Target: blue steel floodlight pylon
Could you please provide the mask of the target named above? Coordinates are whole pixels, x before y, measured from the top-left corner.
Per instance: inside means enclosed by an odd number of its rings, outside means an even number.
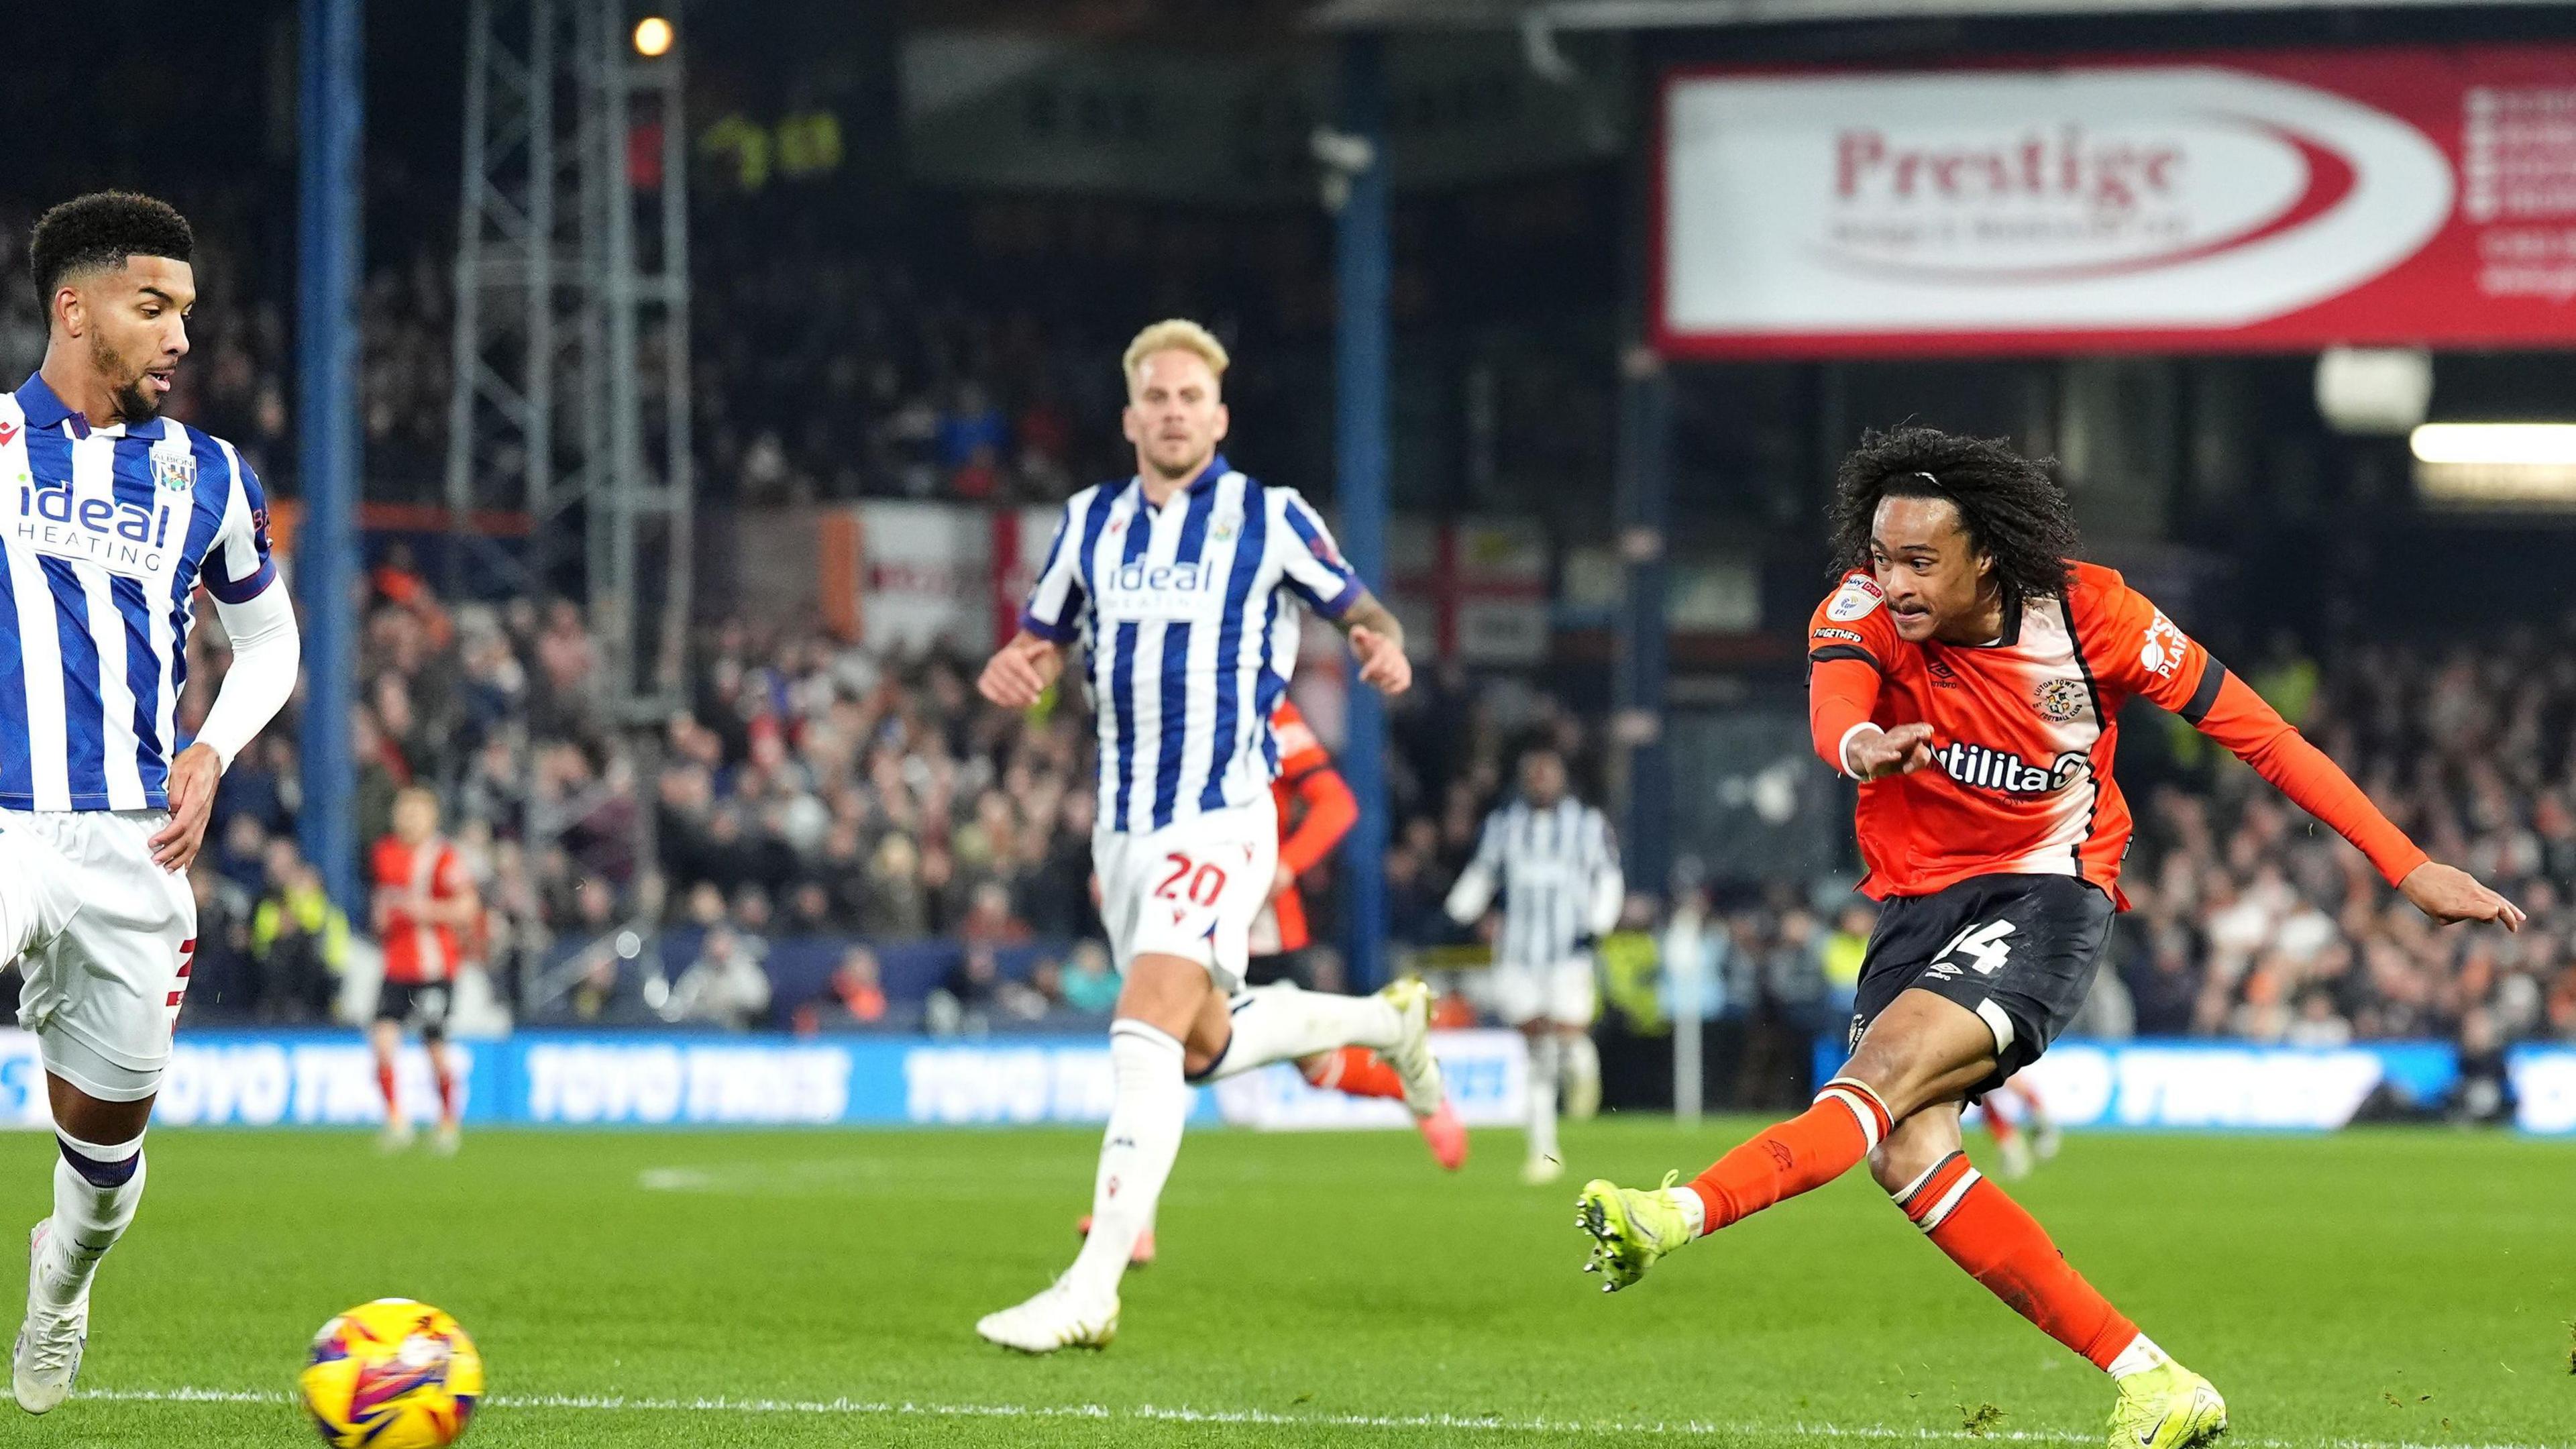
[[[642,58],[629,49],[629,0],[473,0],[469,10],[446,499],[454,569],[468,557],[496,558],[470,526],[478,511],[507,510],[526,514],[530,541],[519,583],[529,592],[573,590],[588,603],[611,704],[623,718],[649,718],[676,706],[692,581],[687,216],[683,38],[660,57]]]

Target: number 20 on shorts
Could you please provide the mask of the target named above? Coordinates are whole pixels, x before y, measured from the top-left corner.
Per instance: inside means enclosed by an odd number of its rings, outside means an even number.
[[[1185,900],[1202,908],[1213,907],[1222,896],[1226,882],[1225,870],[1214,863],[1196,861],[1183,853],[1172,852],[1165,859],[1171,871],[1154,890],[1155,898],[1167,900]]]

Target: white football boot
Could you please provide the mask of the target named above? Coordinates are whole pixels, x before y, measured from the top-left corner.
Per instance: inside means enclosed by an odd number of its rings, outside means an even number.
[[[1406,1107],[1418,1119],[1437,1114],[1444,1098],[1441,1071],[1428,1043],[1429,1017],[1433,997],[1429,987],[1418,978],[1409,978],[1386,985],[1378,994],[1396,1010],[1401,1028],[1396,1043],[1381,1054],[1396,1069],[1403,1083]]]
[[[1059,1280],[1020,1305],[984,1316],[976,1325],[977,1334],[991,1343],[1033,1355],[1046,1354],[1068,1347],[1105,1348],[1115,1339],[1120,1306],[1115,1294],[1098,1301],[1084,1301],[1069,1285],[1066,1277]]]
[[[50,1218],[35,1226],[30,1238],[28,1308],[13,1349],[13,1391],[18,1405],[28,1413],[41,1415],[58,1406],[71,1392],[84,1353],[89,1302],[86,1293],[71,1308],[58,1310],[45,1303],[37,1291],[50,1229]]]

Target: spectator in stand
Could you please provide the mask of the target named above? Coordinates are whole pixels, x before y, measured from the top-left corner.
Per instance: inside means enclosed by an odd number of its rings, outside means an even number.
[[[854,946],[843,955],[820,997],[800,1014],[799,1026],[802,1031],[863,1029],[880,1025],[886,1017],[889,1005],[881,984],[878,960],[874,953],[864,946]]]
[[[260,982],[253,993],[262,1020],[293,1023],[329,1021],[347,966],[349,927],[344,913],[329,901],[318,873],[295,852],[291,842],[278,841],[272,850],[269,888],[253,911],[247,945]]]
[[[1059,1008],[1063,1003],[1060,966],[1051,959],[1041,959],[1033,964],[1026,980],[1002,979],[995,988],[994,1001],[1000,1012],[1021,1022],[1035,1022],[1045,1019]]]
[[[1062,997],[1067,1010],[1090,1015],[1106,1014],[1114,1007],[1122,984],[1112,968],[1106,947],[1098,939],[1085,939],[1077,944],[1061,977]]]
[[[936,1035],[985,1035],[1002,984],[997,958],[990,946],[968,946],[926,1002],[926,1022]]]
[[[216,869],[202,868],[189,872],[197,913],[197,948],[192,962],[190,984],[183,1002],[191,1021],[211,1016],[242,1019],[260,1010],[261,981],[250,954],[250,923],[255,906],[250,896],[232,879]]]
[[[661,1015],[673,1023],[710,1026],[739,1033],[751,1029],[768,1009],[772,989],[758,950],[730,927],[719,925],[706,933],[697,957],[672,986]]]
[[[1856,899],[1841,906],[1832,932],[1827,936],[1822,953],[1822,966],[1827,988],[1825,1009],[1837,1020],[1848,1016],[1854,1007],[1860,971],[1869,938],[1876,927],[1876,906],[1864,899]]]
[[[929,902],[923,879],[921,855],[911,838],[900,832],[888,832],[879,845],[869,866],[867,907],[863,922],[863,932],[873,938],[895,940],[916,939],[929,934]]]
[[[1020,944],[1030,938],[1028,928],[1013,916],[1008,888],[996,881],[987,881],[974,887],[968,909],[956,925],[954,934],[971,946],[998,946]]]

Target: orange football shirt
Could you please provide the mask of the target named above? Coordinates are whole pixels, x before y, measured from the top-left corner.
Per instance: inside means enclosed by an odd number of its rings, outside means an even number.
[[[2393,884],[2426,858],[2331,761],[2113,570],[2076,561],[2065,594],[2008,606],[2002,637],[1981,647],[1901,640],[1869,573],[1853,570],[1817,609],[1810,622],[1810,713],[1817,753],[1842,770],[1844,745],[1862,725],[1930,724],[1933,765],[1860,785],[1855,827],[1867,874],[1860,889],[1876,898],[1925,895],[1985,874],[2064,874],[2086,879],[2115,895],[2133,818],[2113,775],[2118,710],[2137,696],[2178,714],[2252,765],[2293,800],[2360,847]]]

